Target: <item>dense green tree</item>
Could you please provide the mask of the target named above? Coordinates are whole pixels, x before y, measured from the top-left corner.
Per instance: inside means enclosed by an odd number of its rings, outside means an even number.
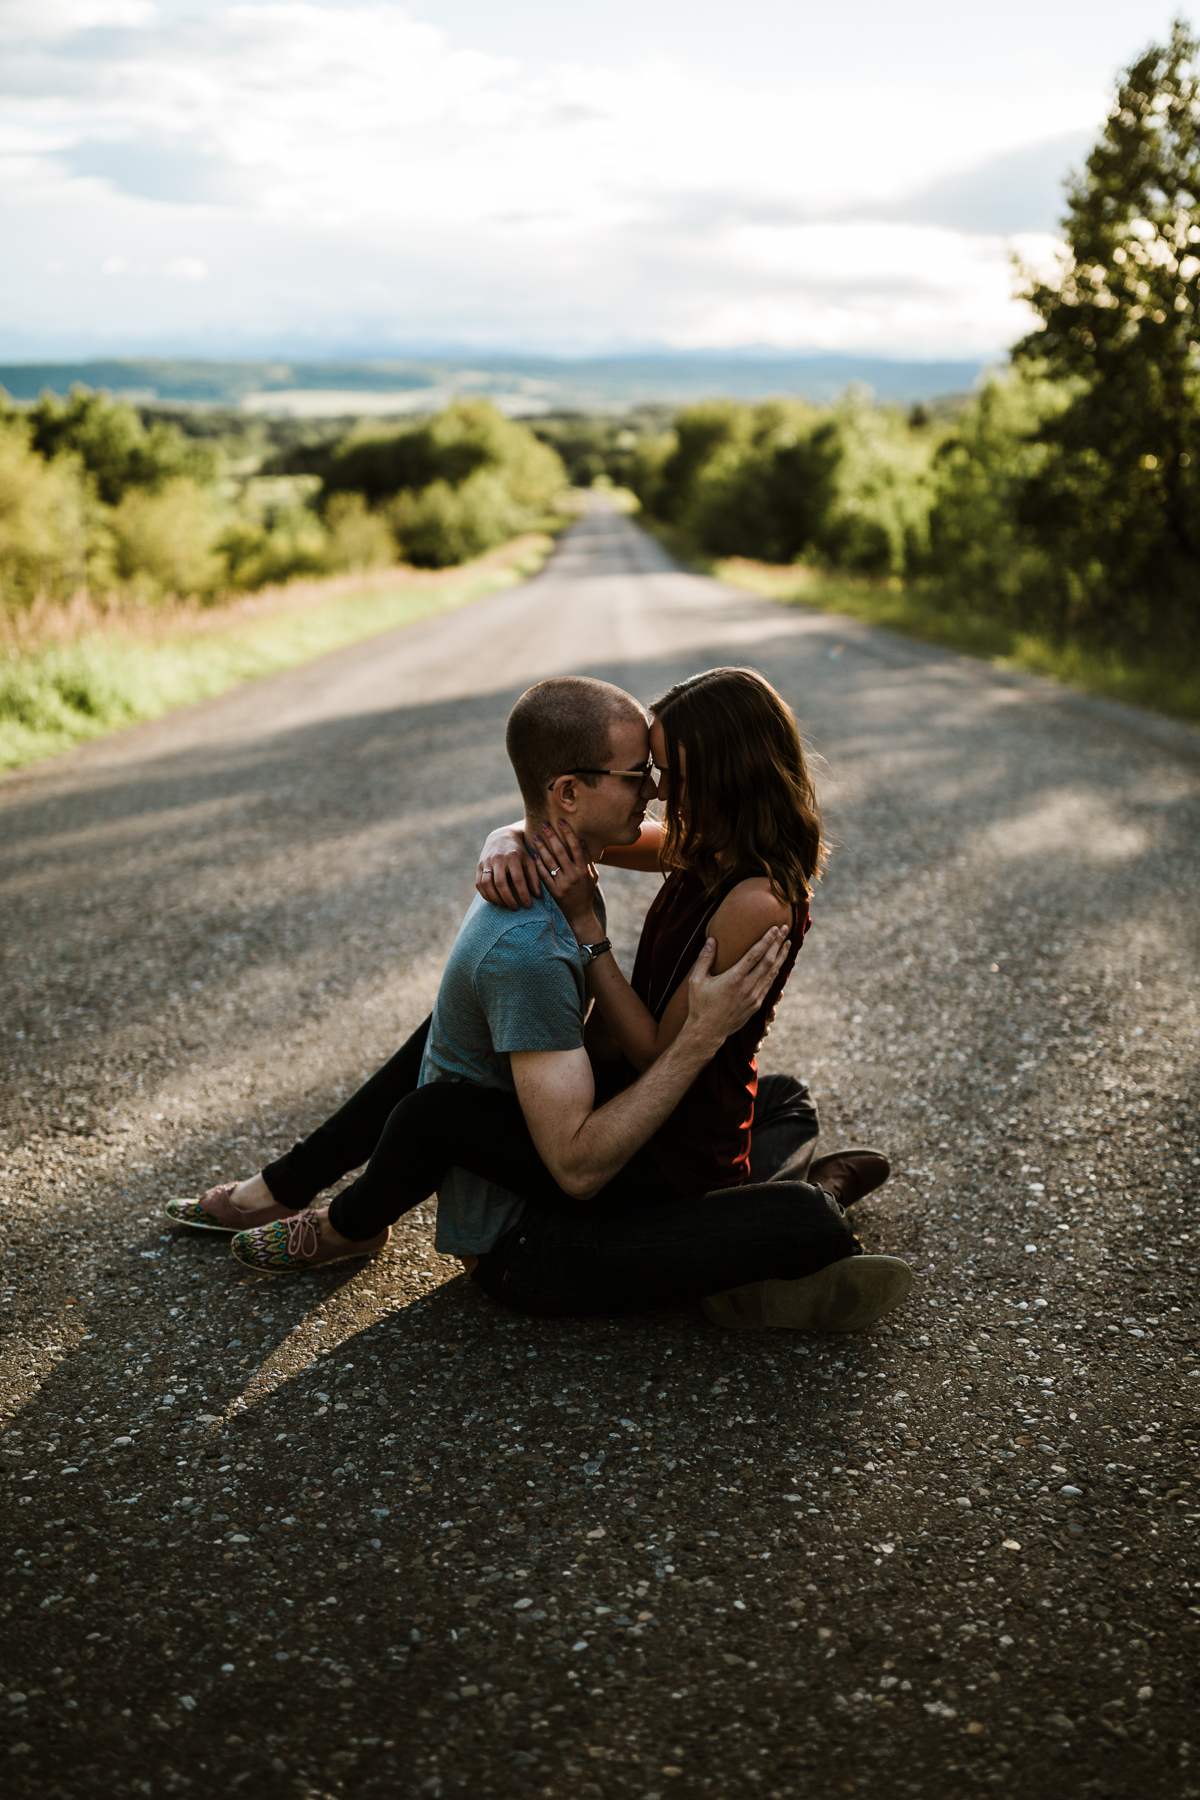
[[[1018,500],[1022,523],[1051,554],[1050,580],[1059,634],[1081,633],[1113,641],[1194,635],[1200,548],[1200,44],[1182,21],[1175,22],[1168,43],[1149,47],[1123,77],[1102,135],[1068,190],[1065,263],[1052,279],[1030,281],[1026,295],[1042,322],[1013,352],[1072,384],[1071,401],[1045,429],[1048,454]]]
[[[178,476],[156,491],[131,488],[112,511],[111,526],[116,546],[116,573],[122,585],[146,601],[158,601],[181,597],[209,599],[221,590],[227,581],[227,567],[219,546],[225,523],[224,513],[213,493],[185,476]]]
[[[1053,626],[1053,592],[1049,554],[1022,522],[1022,498],[1039,478],[1050,452],[1044,436],[1047,426],[1069,403],[1071,388],[1048,381],[1035,363],[1027,360],[987,382],[937,448],[930,472],[932,501],[926,550],[918,570],[932,577],[933,591],[948,612],[986,613],[1014,625]]]
[[[733,400],[712,400],[687,407],[676,416],[673,429],[674,442],[658,471],[654,507],[658,517],[671,524],[681,524],[691,501],[694,486],[703,467],[721,451],[744,441],[748,434],[746,408]]]
[[[824,516],[814,533],[813,546],[818,556],[833,567],[867,575],[897,577],[920,570],[928,554],[930,512],[934,496],[931,467],[942,431],[928,426],[914,431],[899,412],[874,406],[864,392],[850,391],[836,407],[829,422],[814,434],[826,457],[829,470],[829,493],[824,499]]]
[[[88,499],[81,470],[73,458],[63,458],[50,465],[31,448],[27,424],[16,416],[0,420],[0,610],[14,614],[41,598],[64,600],[87,585],[89,545]]]
[[[526,425],[507,418],[487,401],[460,401],[416,425],[387,428],[371,427],[356,431],[333,448],[323,466],[317,466],[326,494],[349,491],[362,493],[371,505],[389,501],[400,492],[416,492],[438,481],[457,488],[478,471],[488,470],[500,476],[517,506],[531,513],[545,512],[567,480],[562,462],[552,447],[540,442]]]
[[[212,447],[189,439],[174,425],[158,419],[146,427],[136,409],[103,393],[76,387],[65,400],[46,393],[27,413],[34,450],[50,460],[66,455],[76,457],[93,482],[100,501],[115,506],[130,489],[156,490],[182,476],[202,485],[215,479],[216,461]]]
[[[811,550],[823,531],[833,493],[839,449],[820,414],[800,401],[770,401],[739,409],[739,423],[695,470],[680,516],[684,528],[702,547],[716,555],[740,554],[774,562],[789,562]]]

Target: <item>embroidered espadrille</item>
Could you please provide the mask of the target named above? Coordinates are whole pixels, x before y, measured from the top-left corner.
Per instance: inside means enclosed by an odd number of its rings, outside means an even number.
[[[231,1182],[214,1187],[198,1198],[178,1196],[170,1198],[165,1205],[165,1212],[172,1222],[193,1229],[231,1234],[270,1222],[272,1215],[278,1215],[280,1209],[273,1201],[257,1209],[242,1209],[237,1220],[226,1222],[208,1209],[214,1202],[220,1205],[228,1203],[239,1184]]]
[[[287,1275],[344,1261],[368,1257],[383,1249],[388,1241],[390,1229],[347,1250],[323,1237],[321,1226],[323,1215],[310,1209],[264,1225],[239,1232],[231,1239],[231,1255],[253,1273],[268,1275]]]
[[[194,1229],[230,1233],[240,1229],[238,1225],[226,1225],[205,1209],[202,1198],[175,1196],[167,1200],[165,1209],[168,1217],[175,1223]],[[234,1191],[237,1183],[229,1183],[209,1191],[213,1196],[228,1200]]]

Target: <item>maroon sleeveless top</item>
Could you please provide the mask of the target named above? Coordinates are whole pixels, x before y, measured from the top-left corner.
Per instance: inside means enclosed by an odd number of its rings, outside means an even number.
[[[742,1183],[750,1178],[750,1149],[757,1081],[756,1054],[811,922],[806,901],[794,907],[789,952],[760,1010],[736,1033],[731,1035],[693,1083],[665,1125],[650,1139],[638,1160],[644,1169],[647,1162],[670,1193],[688,1195]],[[707,936],[707,927],[720,904],[745,875],[735,875],[708,890],[693,873],[670,872],[645,919],[631,981],[633,989],[658,1021],[679,983],[686,980]]]

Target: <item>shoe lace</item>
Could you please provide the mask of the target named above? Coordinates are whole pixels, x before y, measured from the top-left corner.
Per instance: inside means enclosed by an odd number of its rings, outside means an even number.
[[[288,1218],[286,1222],[286,1249],[288,1257],[295,1260],[315,1260],[320,1242],[320,1235],[315,1213],[311,1210],[305,1210]]]

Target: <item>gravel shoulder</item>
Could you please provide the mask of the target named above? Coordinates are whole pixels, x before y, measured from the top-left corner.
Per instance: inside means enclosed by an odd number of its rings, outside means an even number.
[[[237,1791],[306,1800],[337,1796],[787,1795],[1194,1797],[1200,1331],[1196,1319],[1198,734],[830,616],[798,614],[677,570],[627,519],[599,509],[579,519],[532,582],[0,780],[4,1241],[0,1391],[5,1485],[0,1700],[5,1791],[46,1800]],[[649,700],[685,673],[726,661],[761,667],[795,705],[819,754],[836,853],[763,1063],[804,1073],[822,1104],[823,1140],[883,1143],[897,1174],[859,1210],[867,1246],[907,1256],[920,1276],[908,1307],[862,1338],[723,1335],[689,1313],[551,1325],[503,1315],[432,1251],[432,1207],[408,1218],[379,1262],[292,1285],[236,1277],[221,1241],[167,1228],[161,1201],[256,1166],[337,1104],[429,1008],[485,830],[517,804],[501,745],[507,708],[528,681],[555,671],[599,673]],[[605,886],[626,967],[653,880],[615,875]]]

